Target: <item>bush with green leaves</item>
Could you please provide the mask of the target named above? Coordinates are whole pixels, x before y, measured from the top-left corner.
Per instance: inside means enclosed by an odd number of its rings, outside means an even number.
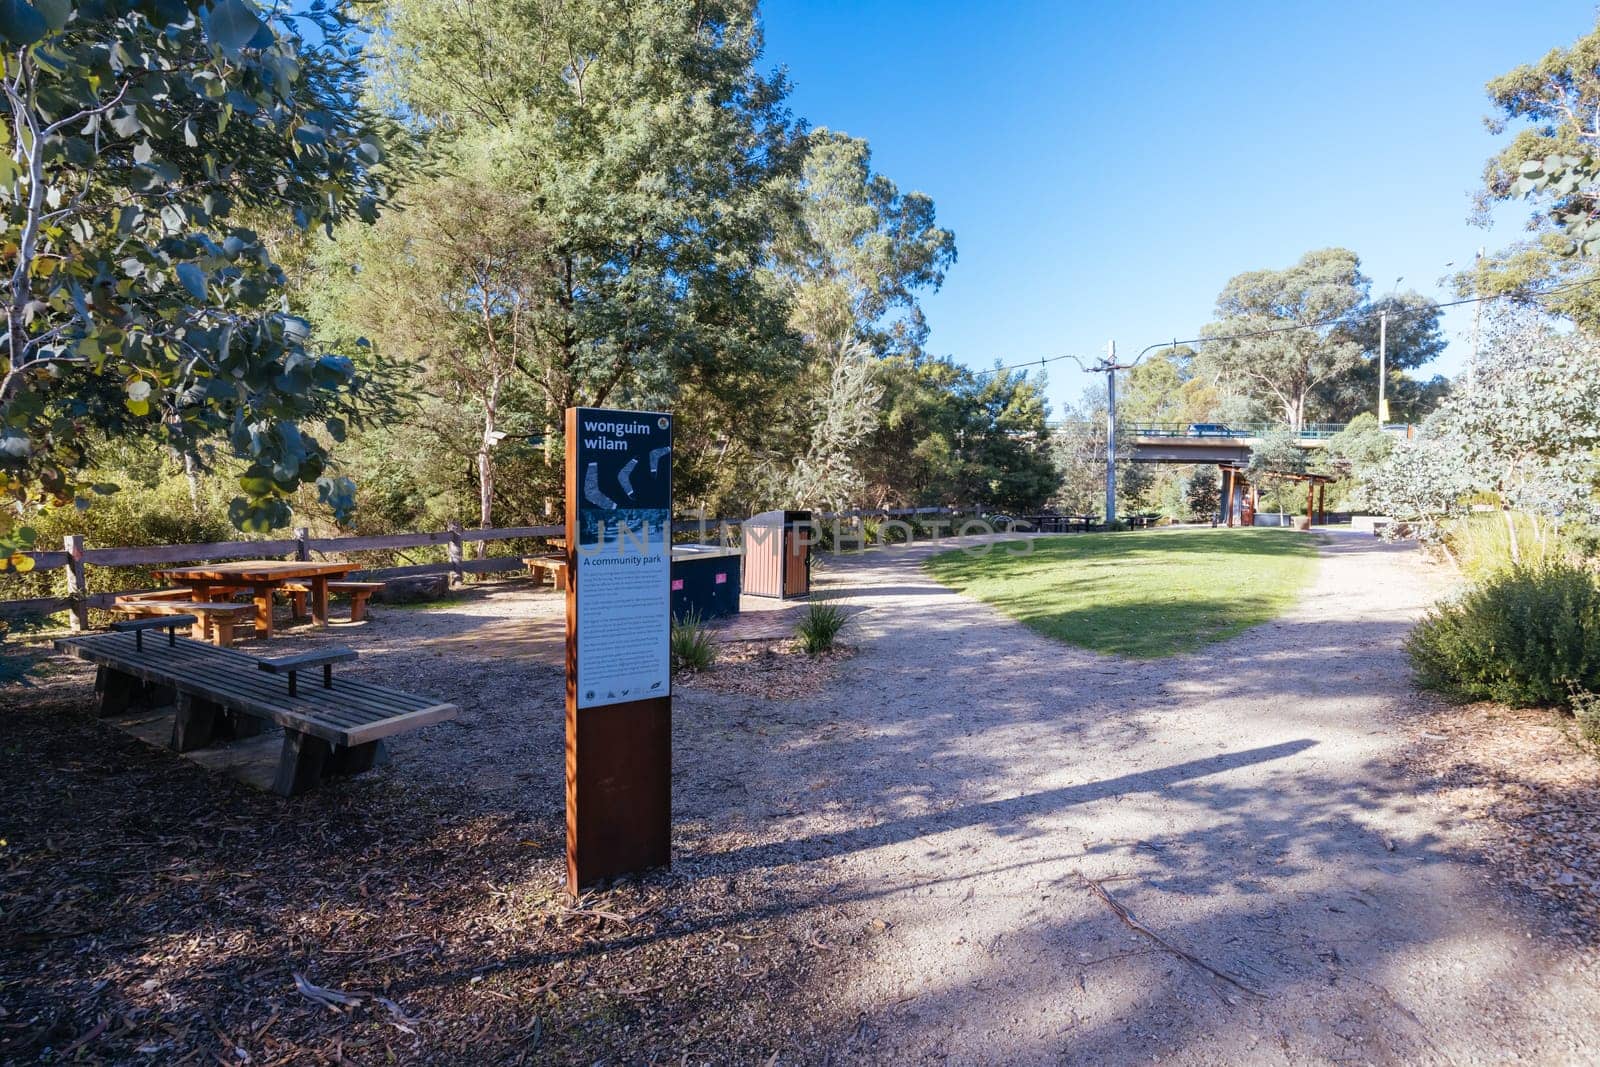
[[[797,636],[803,650],[811,656],[832,650],[836,645],[838,636],[850,621],[847,613],[838,603],[814,599],[809,603],[800,618],[797,628]]]
[[[669,642],[671,659],[674,669],[696,671],[708,669],[714,663],[716,652],[715,640],[699,611],[691,610],[680,618],[675,617],[671,626]]]
[[[1580,733],[1584,739],[1593,745],[1600,746],[1600,693],[1583,690],[1574,690],[1570,695],[1571,708]]]
[[[1556,562],[1533,566],[1517,566],[1491,575],[1457,598],[1439,606],[1416,627],[1405,644],[1421,684],[1459,699],[1496,701],[1514,706],[1570,705],[1572,690],[1600,690],[1600,583],[1592,572],[1571,563]]]
[[[18,3],[6,4],[0,32],[8,53],[1,78],[0,228],[7,247],[4,342],[0,344],[0,497],[0,554],[12,568],[36,539],[34,526],[13,521],[30,510],[86,503],[101,491],[83,477],[94,462],[86,441],[137,437],[194,454],[202,441],[222,442],[244,467],[228,510],[233,525],[254,532],[288,524],[288,496],[307,483],[341,516],[353,506],[351,483],[333,475],[314,430],[338,439],[361,410],[362,377],[348,355],[316,351],[309,322],[284,312],[284,271],[272,260],[264,226],[302,231],[348,218],[372,219],[387,193],[381,178],[383,120],[364,106],[359,34],[352,16],[323,4],[263,10],[244,0],[173,0],[167,3]]]

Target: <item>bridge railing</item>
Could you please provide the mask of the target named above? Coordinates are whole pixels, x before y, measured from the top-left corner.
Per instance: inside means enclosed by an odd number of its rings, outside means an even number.
[[[1136,436],[1163,438],[1238,439],[1256,438],[1275,428],[1282,428],[1282,424],[1268,423],[1139,422],[1131,424],[1128,430]],[[1333,436],[1345,428],[1345,423],[1311,423],[1302,427],[1298,435],[1302,439],[1325,439]]]

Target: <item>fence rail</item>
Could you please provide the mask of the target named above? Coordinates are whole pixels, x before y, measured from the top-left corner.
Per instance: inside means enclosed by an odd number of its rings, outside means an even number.
[[[0,601],[0,618],[48,615],[68,610],[74,630],[87,628],[90,609],[111,609],[117,597],[134,591],[88,593],[88,568],[189,564],[229,559],[262,559],[288,557],[310,561],[313,552],[321,555],[440,546],[447,548],[446,561],[359,570],[353,573],[358,578],[383,579],[447,573],[457,582],[467,574],[486,574],[523,569],[521,555],[467,559],[463,550],[465,544],[560,536],[566,534],[563,524],[503,528],[471,529],[454,526],[442,531],[339,537],[312,537],[306,528],[297,528],[291,538],[148,546],[87,548],[81,535],[67,536],[64,550],[28,552],[35,572],[66,571],[67,595]],[[958,513],[960,509],[945,507],[862,509],[816,515],[822,521],[844,518],[898,517]],[[706,519],[690,514],[674,521],[680,529],[702,525],[706,530],[739,525],[744,519]]]

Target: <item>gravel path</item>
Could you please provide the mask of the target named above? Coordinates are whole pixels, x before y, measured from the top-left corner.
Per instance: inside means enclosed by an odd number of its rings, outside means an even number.
[[[680,874],[755,873],[813,885],[838,922],[866,935],[831,964],[838,1014],[857,1021],[836,1051],[881,1061],[1122,1063],[1178,1056],[1189,1062],[1593,1062],[1600,1053],[1593,958],[1562,948],[1490,886],[1484,872],[1444,846],[1440,812],[1414,798],[1393,762],[1407,741],[1399,724],[1413,701],[1400,639],[1439,588],[1415,553],[1356,535],[1330,535],[1314,588],[1293,613],[1199,654],[1134,664],[1052,642],[934,583],[921,571],[922,546],[839,560],[829,573],[863,610],[855,639],[862,649],[827,693],[777,706],[686,692],[679,696],[678,818],[709,830],[680,841]],[[1126,926],[1090,880],[1150,930],[1237,982],[1220,979]],[[753,843],[725,846],[742,825]]]
[[[835,558],[823,572],[857,607],[856,656],[804,673],[799,696],[776,700],[689,680],[675,696],[675,867],[651,883],[703,901],[722,931],[772,932],[816,951],[802,990],[773,1007],[791,1026],[766,1033],[783,1062],[1122,1063],[1175,1057],[1187,1062],[1594,1062],[1600,1055],[1595,959],[1548,938],[1536,915],[1505,898],[1450,832],[1451,809],[1415,796],[1399,763],[1415,708],[1400,640],[1439,585],[1413,552],[1358,535],[1330,535],[1313,589],[1293,613],[1197,654],[1150,662],[1125,661],[1060,645],[932,582],[921,568],[927,545]],[[286,636],[284,645],[348,640],[363,650],[356,670],[461,703],[459,721],[396,740],[394,766],[379,774],[422,804],[507,817],[556,842],[561,828],[561,599],[509,584],[424,610],[380,609],[374,626]],[[556,884],[555,846],[529,873],[531,884]],[[1113,911],[1114,902],[1191,961],[1135,931]],[[729,995],[773,997],[773,985],[738,985],[730,970]],[[372,777],[341,788],[375,790]]]

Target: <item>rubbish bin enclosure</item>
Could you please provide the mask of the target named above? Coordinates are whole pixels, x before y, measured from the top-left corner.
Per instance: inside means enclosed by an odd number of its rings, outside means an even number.
[[[761,513],[743,522],[743,592],[748,595],[783,599],[808,596],[809,592],[811,512],[778,510]]]
[[[717,618],[738,613],[741,584],[741,563],[739,550],[716,545],[687,544],[673,546],[671,560],[671,609],[674,619],[681,621],[692,612],[702,619]]]

